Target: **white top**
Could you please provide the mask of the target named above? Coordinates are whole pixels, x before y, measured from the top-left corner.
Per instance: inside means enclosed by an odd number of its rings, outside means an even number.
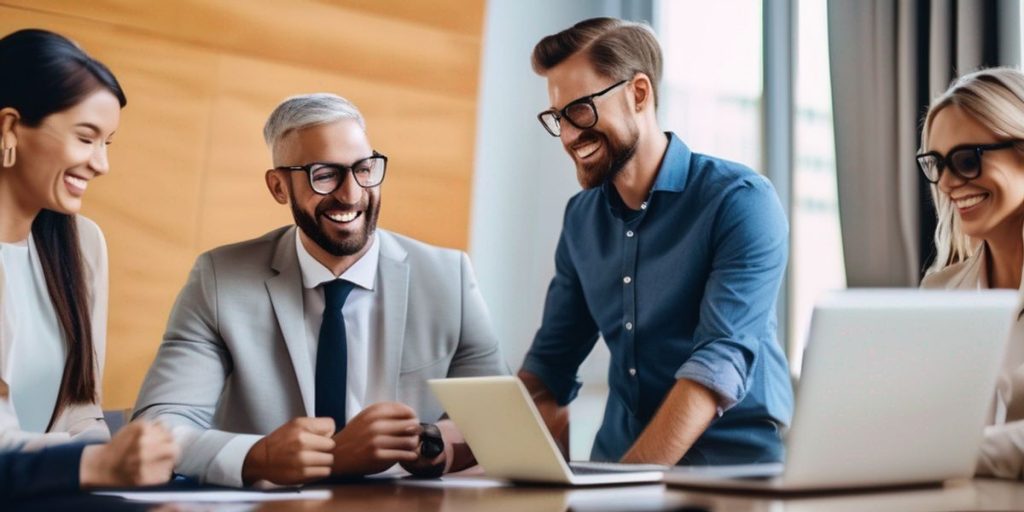
[[[30,235],[29,240],[11,244],[0,243],[0,256],[7,275],[4,294],[12,299],[4,302],[4,318],[11,322],[13,330],[18,333],[11,348],[11,359],[18,362],[11,365],[8,384],[13,404],[23,431],[41,433],[45,432],[50,421],[60,388],[66,356],[66,348],[55,310],[48,292],[41,264],[29,249],[29,244],[35,243]]]
[[[1012,330],[1004,358],[1003,365],[992,400],[991,414],[979,456],[977,468],[977,474],[1017,479],[1024,478],[1024,310],[1020,315]],[[972,257],[924,277],[921,288],[968,289],[989,289],[986,264],[988,248],[983,242]],[[1019,291],[1024,297],[1024,282]]]
[[[56,398],[46,398],[46,404],[34,404],[22,393],[27,391],[29,397],[39,397],[42,393],[29,381],[49,373],[47,385],[59,387],[64,365],[64,340],[55,318],[39,262],[37,249],[30,237],[25,244],[8,244],[1,249],[5,256],[0,258],[0,450],[33,450],[74,439],[82,441],[109,441],[109,432],[104,421],[99,395],[95,403],[72,404],[64,408],[45,433]],[[95,359],[94,369],[98,389],[101,382],[105,352],[108,293],[108,265],[106,243],[101,230],[95,223],[80,215],[75,216],[83,267],[86,296],[81,299],[87,301]],[[47,339],[45,344],[22,342],[33,339]],[[24,263],[26,256],[18,249],[26,249],[29,264]],[[2,393],[9,383],[12,393]],[[58,345],[61,352],[51,352]],[[38,365],[46,365],[51,369],[44,369]],[[31,412],[38,405],[38,412]]]
[[[368,377],[369,357],[369,345],[381,331],[382,315],[378,313],[383,310],[380,294],[374,293],[374,289],[379,258],[379,244],[376,236],[369,242],[370,246],[366,253],[340,276],[335,276],[333,272],[316,260],[302,245],[299,230],[295,230],[297,254],[303,282],[303,303],[311,367],[315,375],[319,334],[325,305],[324,289],[321,285],[339,278],[355,284],[342,309],[345,326],[347,345],[346,422],[358,414],[365,403]]]

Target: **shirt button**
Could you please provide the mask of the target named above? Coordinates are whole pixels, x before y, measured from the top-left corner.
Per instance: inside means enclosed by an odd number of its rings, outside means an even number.
[[[648,205],[648,203],[647,202],[643,202],[640,206],[640,207],[642,210],[646,210]]]
[[[630,368],[628,371],[631,377],[632,376],[636,376],[637,372],[638,371],[634,368]]]
[[[631,331],[633,327],[633,324],[630,322],[626,322],[625,325],[626,330],[630,330]]]
[[[626,236],[631,238],[632,237],[634,236],[634,232],[630,230],[626,232]]]
[[[630,276],[627,276],[623,278],[623,282],[626,284],[630,284],[632,280]]]

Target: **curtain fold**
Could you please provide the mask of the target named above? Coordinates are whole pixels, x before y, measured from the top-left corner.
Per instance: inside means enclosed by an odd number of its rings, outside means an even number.
[[[954,77],[984,66],[1019,65],[1020,45],[1019,24],[1003,22],[1006,17],[1020,18],[1019,0],[828,0],[828,21],[836,152],[838,197],[848,286],[916,286],[934,254],[931,238],[935,224],[929,189],[913,158],[918,149],[920,122],[932,97],[944,91]]]

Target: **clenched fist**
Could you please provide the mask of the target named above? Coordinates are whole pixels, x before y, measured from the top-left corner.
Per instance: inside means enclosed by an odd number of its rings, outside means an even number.
[[[146,422],[131,422],[116,434],[108,444],[87,446],[83,451],[80,464],[80,484],[82,488],[109,487],[123,487],[153,485],[164,483],[169,480],[175,463],[179,455],[179,449],[169,432],[160,425]]]
[[[307,483],[330,476],[334,457],[335,442],[331,437],[334,433],[334,420],[330,418],[321,418],[302,417],[293,419],[263,438],[250,449],[244,461],[242,471],[243,480],[247,486],[259,480],[266,480],[276,484],[289,485]]]
[[[333,471],[335,475],[357,476],[377,473],[385,470],[399,462],[411,462],[418,459],[419,436],[421,429],[415,411],[407,405],[393,402],[381,402],[370,405],[349,421],[342,430],[333,437],[336,443]]]

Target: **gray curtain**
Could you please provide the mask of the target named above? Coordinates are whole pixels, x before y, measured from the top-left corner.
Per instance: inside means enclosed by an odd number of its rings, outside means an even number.
[[[955,75],[986,66],[1020,64],[1020,0],[828,0],[828,19],[839,207],[848,286],[916,286],[934,254],[931,238],[934,228],[934,215],[927,184],[917,169],[913,156],[918,150],[920,121],[932,97],[944,91]]]

